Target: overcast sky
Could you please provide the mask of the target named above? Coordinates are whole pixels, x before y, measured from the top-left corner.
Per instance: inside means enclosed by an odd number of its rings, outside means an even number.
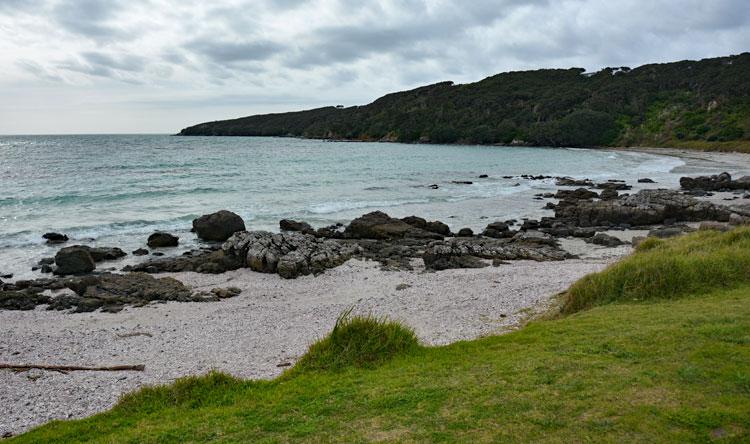
[[[750,50],[750,0],[391,0],[377,1],[355,0],[225,0],[0,0],[0,134],[147,132],[175,132],[194,123],[260,113],[302,109],[319,106],[365,104],[386,93],[445,80],[472,82],[502,71],[548,67],[583,67],[590,71],[606,67],[721,56]]]

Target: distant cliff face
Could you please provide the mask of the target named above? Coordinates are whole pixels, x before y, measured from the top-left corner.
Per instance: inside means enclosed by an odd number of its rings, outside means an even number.
[[[750,52],[735,56],[661,64],[644,65],[638,68],[608,68],[589,75],[579,68],[514,72],[499,74],[475,83],[462,85],[445,82],[384,96],[369,105],[345,108],[334,106],[290,113],[259,115],[237,119],[199,124],[182,130],[180,135],[275,136],[436,143],[521,144],[561,146],[597,146],[630,145],[671,146],[694,143],[748,142],[750,136]]]

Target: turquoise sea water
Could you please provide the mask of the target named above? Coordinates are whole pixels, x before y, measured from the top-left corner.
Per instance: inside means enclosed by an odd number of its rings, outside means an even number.
[[[0,136],[0,271],[28,277],[30,268],[40,257],[53,255],[56,248],[45,246],[40,235],[48,231],[66,232],[75,242],[120,247],[128,251],[144,245],[146,236],[155,230],[168,230],[180,235],[182,247],[171,253],[176,254],[197,244],[189,230],[191,221],[195,216],[225,208],[241,214],[250,229],[277,229],[279,218],[301,218],[317,226],[348,220],[370,210],[380,209],[397,216],[415,214],[443,220],[455,229],[468,226],[478,230],[492,218],[503,219],[544,215],[542,202],[531,199],[534,193],[555,190],[553,181],[532,181],[501,176],[538,175],[561,175],[599,179],[621,178],[633,183],[638,177],[650,177],[669,187],[676,185],[679,175],[672,170],[684,163],[677,158],[637,153],[568,149],[417,145],[333,142],[280,138],[240,138],[178,137],[163,135],[90,135],[82,136]],[[451,184],[453,180],[475,182],[470,185]],[[479,174],[489,174],[489,179],[478,179]],[[427,186],[433,183],[440,186],[435,191]]]

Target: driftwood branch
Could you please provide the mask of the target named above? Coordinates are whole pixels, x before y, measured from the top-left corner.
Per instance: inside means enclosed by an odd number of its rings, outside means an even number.
[[[9,369],[19,371],[23,371],[33,369],[49,370],[62,372],[75,371],[145,371],[145,365],[125,365],[101,367],[71,366],[60,365],[28,364],[8,364],[0,363],[0,369]]]

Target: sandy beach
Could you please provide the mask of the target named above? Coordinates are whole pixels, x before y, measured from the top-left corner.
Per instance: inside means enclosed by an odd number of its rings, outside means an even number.
[[[610,248],[594,247],[574,239],[569,247],[590,252],[585,258],[557,263],[522,261],[496,267],[428,272],[415,262],[415,271],[381,271],[378,263],[353,260],[318,277],[309,276],[291,280],[243,269],[218,275],[179,273],[172,275],[197,290],[226,285],[242,288],[241,296],[215,303],[169,303],[126,309],[119,314],[95,313],[72,314],[39,309],[25,312],[0,311],[0,362],[10,362],[91,365],[146,364],[146,372],[71,372],[67,374],[46,371],[0,372],[0,435],[15,434],[50,420],[83,417],[111,408],[121,395],[145,385],[170,383],[179,377],[204,373],[214,369],[245,378],[273,378],[304,353],[309,344],[329,331],[340,313],[353,305],[354,312],[389,317],[411,325],[425,344],[438,345],[514,329],[535,313],[545,310],[553,296],[584,275],[599,270],[629,251],[629,247]]]

